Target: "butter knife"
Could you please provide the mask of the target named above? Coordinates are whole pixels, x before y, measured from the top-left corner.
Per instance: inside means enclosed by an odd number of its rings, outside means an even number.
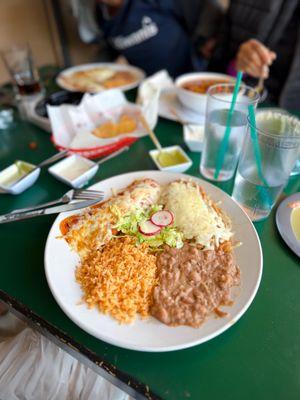
[[[88,207],[99,202],[99,198],[97,199],[87,200],[69,204],[46,208],[47,209],[41,209],[33,211],[16,213],[11,213],[0,215],[0,223],[7,223],[27,219],[44,215],[53,214],[62,212],[71,211],[83,208]]]

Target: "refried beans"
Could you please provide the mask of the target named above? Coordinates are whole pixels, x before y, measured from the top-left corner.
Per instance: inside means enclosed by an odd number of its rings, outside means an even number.
[[[231,249],[231,245],[227,242],[219,246],[218,250],[202,250],[198,247],[186,244],[180,249],[166,247],[163,253],[159,255],[157,261],[158,277],[159,283],[155,288],[153,294],[153,302],[151,310],[151,314],[160,321],[170,326],[187,325],[193,327],[199,327],[210,313],[215,311],[219,316],[223,314],[218,308],[219,306],[232,304],[230,297],[230,288],[240,284],[240,271],[236,263]]]

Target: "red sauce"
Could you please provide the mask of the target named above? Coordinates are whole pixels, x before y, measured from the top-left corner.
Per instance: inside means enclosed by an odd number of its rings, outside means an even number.
[[[66,218],[60,222],[60,230],[62,234],[62,235],[66,235],[69,231],[73,225],[77,223],[79,219],[79,217],[78,215],[74,215]]]
[[[197,79],[196,80],[192,80],[185,83],[180,86],[185,89],[194,92],[194,93],[205,94],[210,87],[214,85],[219,84],[228,83],[230,79],[205,79],[201,80]]]

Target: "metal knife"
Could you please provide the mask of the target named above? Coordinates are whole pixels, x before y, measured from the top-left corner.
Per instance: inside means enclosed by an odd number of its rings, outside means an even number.
[[[62,205],[54,207],[50,207],[45,209],[41,209],[33,211],[16,213],[11,213],[0,215],[0,223],[7,223],[21,220],[39,216],[58,213],[62,212],[71,211],[83,208],[88,207],[99,202],[99,198],[97,199],[87,200],[69,204]]]

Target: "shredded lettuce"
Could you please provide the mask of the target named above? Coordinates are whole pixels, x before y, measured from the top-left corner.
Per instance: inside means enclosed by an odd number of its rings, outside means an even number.
[[[124,234],[136,237],[137,243],[147,243],[151,247],[155,249],[160,247],[165,244],[169,245],[171,247],[181,248],[183,245],[183,238],[181,233],[176,228],[171,226],[163,227],[159,233],[155,235],[149,236],[143,235],[139,230],[139,225],[143,222],[148,220],[154,212],[160,211],[163,207],[160,205],[153,205],[150,209],[146,210],[139,208],[135,209],[135,211],[124,215],[122,215],[119,209],[115,206],[111,207],[111,211],[117,218],[117,223],[113,227],[118,231]]]

